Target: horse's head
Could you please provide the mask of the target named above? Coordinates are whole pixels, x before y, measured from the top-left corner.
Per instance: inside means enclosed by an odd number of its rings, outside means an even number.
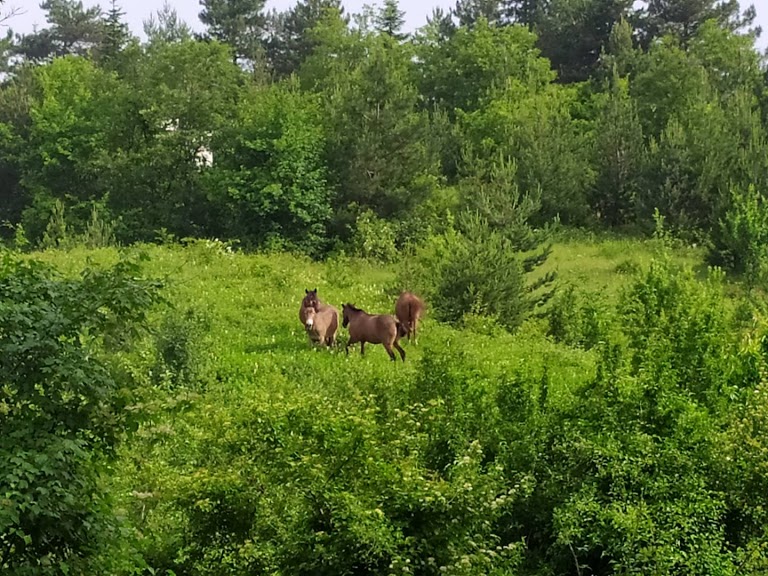
[[[342,325],[343,328],[347,328],[349,323],[351,313],[354,309],[354,305],[348,303],[342,305],[342,314],[343,318]]]
[[[342,308],[343,318],[342,327],[347,328],[348,325],[352,316],[363,311],[354,305],[350,303],[342,304]]]
[[[302,306],[306,308],[310,307],[316,310],[319,306],[319,300],[317,296],[317,288],[311,290],[305,289],[305,296],[302,302]]]
[[[314,327],[315,321],[316,311],[314,307],[310,306],[305,306],[303,309],[305,320],[305,328],[308,332],[310,330]]]

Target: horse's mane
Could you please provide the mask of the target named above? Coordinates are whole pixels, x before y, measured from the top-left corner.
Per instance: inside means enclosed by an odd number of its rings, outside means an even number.
[[[354,304],[348,303],[347,302],[346,307],[349,309],[356,312],[362,312],[363,310],[359,308],[357,308]]]

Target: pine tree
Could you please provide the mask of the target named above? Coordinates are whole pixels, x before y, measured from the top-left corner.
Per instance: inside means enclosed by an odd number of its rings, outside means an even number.
[[[104,37],[100,51],[100,60],[104,63],[108,63],[114,61],[127,43],[130,37],[127,24],[123,20],[124,13],[117,4],[116,0],[111,0],[111,6],[104,19]]]
[[[150,42],[172,43],[192,38],[192,31],[189,25],[179,18],[176,10],[165,0],[161,8],[143,22],[143,26],[144,32]]]
[[[253,66],[259,61],[262,54],[262,45],[267,27],[267,19],[264,9],[266,0],[200,0],[200,5],[204,8],[199,14],[199,19],[207,28],[205,36],[227,44],[232,48],[234,61]]]
[[[646,0],[637,18],[637,25],[644,45],[648,47],[653,39],[667,34],[671,34],[679,38],[684,46],[693,37],[700,26],[709,19],[715,19],[722,27],[734,31],[750,26],[754,22],[756,15],[754,5],[750,5],[742,13],[738,0]]]
[[[329,11],[336,12],[347,22],[340,0],[302,0],[287,12],[271,12],[268,18],[268,22],[270,30],[269,38],[266,44],[267,56],[272,71],[279,77],[287,76],[296,71],[304,60],[311,54],[315,47],[316,43],[311,37],[311,31]]]
[[[585,80],[593,74],[598,64],[601,52],[606,45],[615,23],[628,16],[632,8],[633,0],[549,0],[545,10],[539,12],[534,26],[539,36],[539,45],[544,55],[550,59],[562,82],[576,82]]]
[[[458,21],[459,26],[471,28],[480,18],[484,18],[491,25],[499,25],[502,21],[502,7],[499,0],[458,0],[452,13]]]
[[[50,26],[20,37],[16,50],[17,54],[27,59],[35,61],[44,60],[53,56],[61,56],[69,54],[86,55],[93,49],[101,45],[105,31],[105,24],[100,6],[85,8],[80,0],[47,0],[39,5],[46,14],[46,21]]]
[[[433,10],[431,15],[427,17],[427,25],[425,29],[427,32],[427,36],[433,39],[438,43],[446,41],[452,36],[456,29],[456,26],[451,16],[450,12],[446,13],[442,8],[436,6]]]
[[[619,225],[632,221],[636,215],[638,196],[640,192],[646,153],[642,130],[635,105],[629,97],[627,80],[620,78],[615,68],[610,84],[609,97],[600,113],[596,130],[595,159],[597,175],[592,195],[592,206],[599,213],[601,218],[612,225]]]
[[[524,25],[530,29],[533,29],[541,17],[546,6],[546,0],[502,0],[502,12],[507,22]]]
[[[398,41],[402,41],[406,39],[408,35],[400,33],[405,23],[404,16],[405,12],[399,9],[398,0],[385,0],[383,6],[376,15],[375,21],[376,29],[381,33],[386,34]]]

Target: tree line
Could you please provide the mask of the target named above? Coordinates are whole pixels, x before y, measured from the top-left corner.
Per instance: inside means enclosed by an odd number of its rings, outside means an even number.
[[[4,78],[0,92],[0,215],[6,233],[34,243],[60,243],[70,234],[132,242],[167,236],[211,236],[239,240],[244,246],[296,250],[318,256],[349,247],[384,255],[444,230],[453,216],[472,210],[502,229],[514,223],[522,205],[530,225],[561,224],[651,231],[657,210],[671,230],[686,239],[711,245],[712,260],[741,271],[762,270],[760,244],[768,233],[762,212],[768,174],[766,62],[755,46],[754,6],[742,11],[737,2],[659,0],[636,4],[628,0],[459,0],[451,11],[434,10],[426,25],[410,34],[403,31],[404,15],[396,0],[348,16],[338,0],[301,0],[288,11],[266,11],[264,0],[201,0],[202,33],[196,35],[167,3],[144,23],[145,42],[131,34],[115,1],[106,13],[73,0],[45,0],[46,27],[25,35],[9,33],[2,44]],[[196,154],[202,147],[213,152],[213,165],[200,166]]]

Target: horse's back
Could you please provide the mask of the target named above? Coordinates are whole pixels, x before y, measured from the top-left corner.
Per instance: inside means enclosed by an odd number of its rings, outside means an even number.
[[[378,315],[374,317],[376,325],[376,332],[379,334],[382,341],[390,341],[396,339],[398,331],[397,326],[398,320],[392,315],[384,314],[386,315]]]
[[[323,304],[318,312],[318,316],[322,317],[327,323],[328,329],[332,328],[335,332],[338,327],[338,323],[339,313],[338,309],[331,305],[327,304]]]
[[[417,319],[423,314],[424,304],[422,300],[412,292],[403,291],[396,302],[395,309],[397,318],[402,322],[412,322]]]

